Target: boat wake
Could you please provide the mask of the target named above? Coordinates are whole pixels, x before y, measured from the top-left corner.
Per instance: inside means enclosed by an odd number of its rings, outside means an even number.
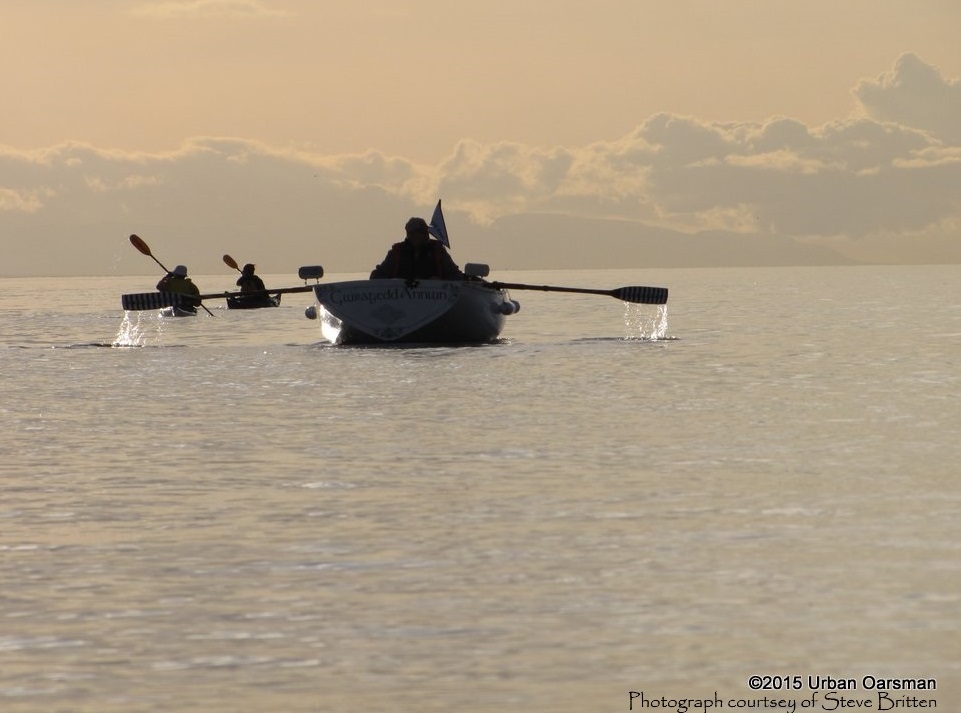
[[[656,343],[668,341],[679,341],[680,337],[674,336],[654,337],[640,336],[612,337],[585,337],[572,340],[579,343],[610,343],[614,342],[627,343],[637,342],[640,343]]]
[[[391,350],[467,349],[493,347],[511,344],[512,340],[508,338],[498,338],[492,341],[478,342],[404,342],[394,343],[390,342],[374,343],[336,344],[329,341],[316,342],[308,346],[315,349],[331,349],[336,351],[359,350],[372,350],[376,351]]]

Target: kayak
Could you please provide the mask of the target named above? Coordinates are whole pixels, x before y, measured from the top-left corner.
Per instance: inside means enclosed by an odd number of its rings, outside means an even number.
[[[159,315],[164,318],[183,317],[197,316],[197,310],[175,306],[169,306],[160,310]]]
[[[275,307],[279,307],[281,300],[281,294],[270,295],[260,294],[246,295],[241,294],[233,296],[227,296],[226,301],[227,309],[253,309]]]

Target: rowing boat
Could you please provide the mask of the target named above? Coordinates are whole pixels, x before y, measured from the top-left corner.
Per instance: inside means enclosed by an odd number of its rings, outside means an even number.
[[[465,279],[461,280],[426,279],[422,280],[391,279],[359,280],[320,284],[324,269],[319,266],[300,267],[298,275],[306,283],[302,286],[269,290],[275,296],[288,293],[313,292],[317,304],[307,307],[305,314],[309,319],[319,319],[323,337],[333,344],[483,344],[497,341],[508,316],[520,311],[520,303],[510,298],[508,290],[533,290],[558,293],[605,295],[632,304],[666,305],[669,291],[665,287],[629,286],[610,289],[527,284],[484,280],[490,271],[487,265],[469,263],[464,266]],[[176,308],[169,314],[186,316],[184,300],[229,299],[258,293],[212,293],[189,297],[167,292],[121,294],[121,303],[125,311]],[[313,285],[306,284],[310,279],[317,280]]]
[[[321,333],[327,341],[339,345],[442,344],[482,344],[497,341],[507,316],[519,311],[519,304],[510,298],[507,290],[494,287],[480,280],[430,280],[378,279],[348,281],[314,285],[313,290],[318,305],[307,310],[307,317],[320,320]]]

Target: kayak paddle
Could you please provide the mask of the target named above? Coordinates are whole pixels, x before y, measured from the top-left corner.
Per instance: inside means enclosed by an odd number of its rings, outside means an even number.
[[[152,258],[165,272],[170,273],[170,270],[153,255],[150,248],[145,241],[135,234],[131,234],[129,238],[130,242],[139,252]],[[200,306],[211,316],[215,315],[205,306],[201,304]],[[172,303],[164,306],[179,306],[178,303]],[[146,309],[142,307],[136,309]],[[156,309],[154,308],[145,308],[148,309]]]
[[[224,263],[230,267],[242,273],[242,271],[238,264],[229,254],[224,254],[223,259]]]

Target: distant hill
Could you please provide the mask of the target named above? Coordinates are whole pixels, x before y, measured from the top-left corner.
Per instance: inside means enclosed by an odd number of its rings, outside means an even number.
[[[454,252],[458,260],[486,262],[500,269],[599,269],[615,267],[728,267],[848,265],[859,263],[836,251],[822,246],[803,244],[789,238],[767,235],[747,235],[715,231],[692,235],[625,221],[589,219],[549,214],[517,214],[498,219],[485,229],[470,228],[452,236]]]
[[[322,264],[328,272],[367,272],[384,257],[390,244],[402,238],[403,220],[417,211],[406,205],[388,205],[390,214],[402,216],[385,230],[382,212],[363,212],[360,203],[349,203],[304,225],[301,218],[278,212],[240,225],[203,223],[82,219],[71,221],[69,230],[26,216],[8,216],[3,238],[14,244],[38,249],[11,249],[0,267],[0,276],[121,275],[155,275],[159,267],[131,246],[127,236],[134,231],[146,239],[163,262],[188,264],[193,274],[229,274],[220,257],[227,251],[239,260],[256,262],[263,273],[294,273],[299,265]],[[446,217],[456,263],[479,262],[489,264],[493,270],[807,266],[881,264],[961,264],[961,237],[947,230],[924,235],[892,235],[806,242],[775,235],[748,235],[719,231],[690,234],[628,221],[593,219],[554,214],[513,214],[484,225],[474,224],[466,214],[451,210]],[[378,196],[368,196],[376,205]]]

